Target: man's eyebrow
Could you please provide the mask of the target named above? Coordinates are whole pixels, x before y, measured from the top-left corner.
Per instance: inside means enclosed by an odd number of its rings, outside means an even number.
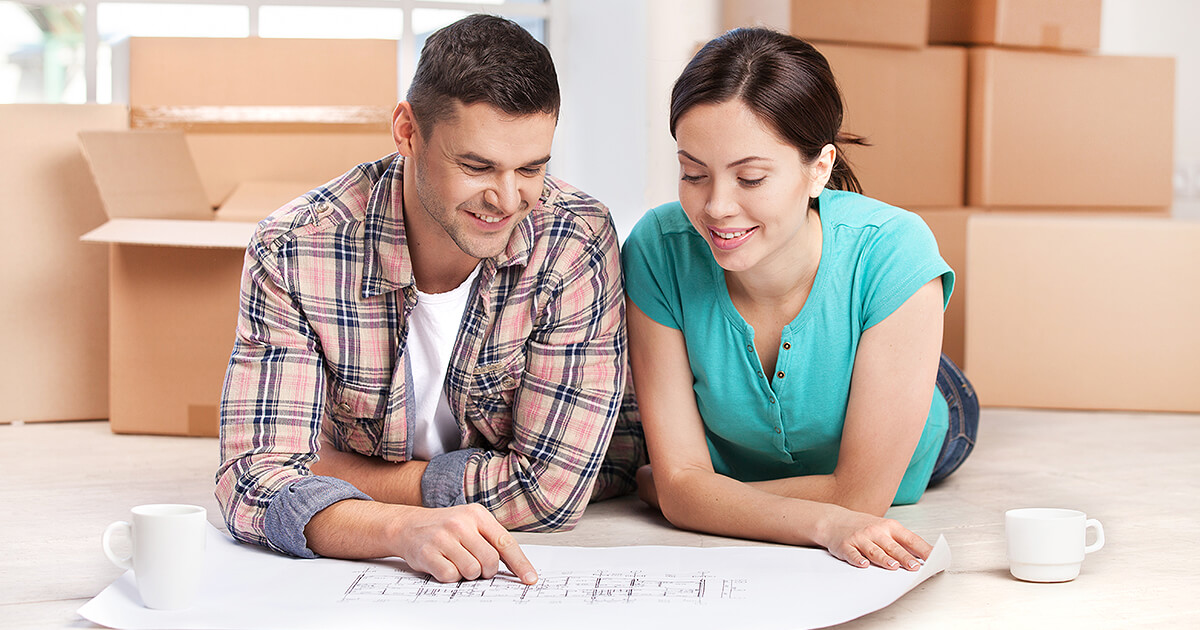
[[[488,159],[472,152],[458,155],[458,159],[477,163],[489,167],[497,167],[498,163],[493,160]],[[540,167],[548,163],[551,159],[550,154],[543,157],[532,161],[520,167],[523,168]]]
[[[498,164],[494,161],[483,157],[471,152],[465,153],[457,155],[459,160],[469,161],[481,164],[486,166],[493,167]]]

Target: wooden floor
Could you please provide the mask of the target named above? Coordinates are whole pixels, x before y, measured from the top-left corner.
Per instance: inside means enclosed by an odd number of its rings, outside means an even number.
[[[1200,628],[1200,565],[1195,554],[1200,534],[1200,415],[1091,413],[985,409],[977,449],[961,470],[915,505],[895,508],[889,514],[931,540],[945,533],[953,553],[952,567],[886,609],[846,625],[852,628]],[[75,610],[121,574],[100,552],[99,535],[109,522],[125,518],[133,504],[180,501],[208,506],[210,521],[221,526],[211,488],[218,458],[215,439],[112,435],[103,421],[47,424],[0,425],[0,495],[5,517],[0,521],[0,629],[94,627],[76,615]],[[1002,517],[1005,509],[1030,506],[1071,507],[1103,522],[1107,540],[1105,548],[1089,556],[1077,581],[1061,584],[1030,584],[1008,576]],[[660,517],[629,497],[591,506],[575,531],[558,534],[517,534],[521,543],[588,545],[662,544],[704,546],[756,544],[675,530]]]

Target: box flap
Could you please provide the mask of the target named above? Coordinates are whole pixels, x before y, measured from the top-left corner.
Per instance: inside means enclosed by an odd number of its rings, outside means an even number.
[[[216,219],[220,221],[259,222],[277,209],[315,187],[312,182],[244,182],[238,185],[217,211]]]
[[[254,222],[213,221],[207,220],[144,219],[117,218],[81,236],[81,241],[141,245],[216,248],[245,249],[253,236],[256,226]]]
[[[80,144],[99,191],[105,210],[110,218],[139,218],[211,220],[213,215],[183,133],[178,131],[84,131],[79,133]]]

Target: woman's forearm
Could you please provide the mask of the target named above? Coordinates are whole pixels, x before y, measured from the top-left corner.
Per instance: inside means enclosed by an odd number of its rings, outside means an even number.
[[[662,474],[656,470],[654,475],[658,501],[665,517],[677,527],[727,536],[763,540],[787,544],[826,547],[829,521],[842,509],[835,505],[793,498],[763,490],[716,473],[699,470],[679,471],[662,480]]]
[[[747,484],[761,491],[785,497],[838,505],[847,509],[879,516],[883,516],[890,506],[890,501],[880,499],[877,492],[869,493],[841,480],[834,474],[813,475],[752,482]]]

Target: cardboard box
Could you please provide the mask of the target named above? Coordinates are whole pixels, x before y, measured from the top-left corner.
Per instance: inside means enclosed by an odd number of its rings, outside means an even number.
[[[107,258],[102,250],[79,243],[78,235],[105,222],[99,197],[79,151],[76,133],[82,129],[123,129],[127,124],[127,109],[119,105],[16,105],[0,105],[0,134],[4,148],[0,161],[0,183],[8,202],[4,229],[0,231],[0,263],[7,272],[0,279],[5,307],[0,308],[1,343],[6,357],[0,364],[0,380],[9,394],[0,408],[0,422],[96,419],[108,417],[108,364]]]
[[[113,432],[217,436],[221,387],[233,342],[239,303],[240,274],[246,248],[258,220],[324,181],[248,181],[239,183],[226,201],[215,210],[210,204],[183,131],[82,132],[78,137],[110,220],[82,237],[86,241],[110,244],[110,422]],[[284,164],[305,157],[301,154],[280,154],[278,162]]]
[[[1098,50],[1100,42],[1102,0],[930,0],[929,43],[1008,46],[1085,51]]]
[[[137,37],[129,39],[129,101],[131,106],[361,106],[370,105],[393,106],[397,100],[398,50],[396,40],[344,39],[232,38],[152,38]]]
[[[245,249],[255,228],[255,222],[219,221],[207,201],[182,132],[160,131],[80,132],[79,140],[110,220],[82,237],[84,241],[110,243],[109,309],[110,313],[110,424],[113,432],[216,436],[219,425],[218,409],[224,373],[233,343],[239,300],[240,275]],[[236,202],[258,208],[276,207],[288,199]],[[289,199],[305,191],[299,189]]]
[[[1107,207],[1161,209],[1172,204],[1172,180],[1174,100],[1174,60],[1170,58],[1107,56],[976,48],[969,52],[967,205],[993,207],[1036,206],[1099,209]]]
[[[129,43],[131,126],[136,129],[172,129],[188,131],[187,141],[210,206],[225,206],[238,184],[248,181],[302,181],[311,183],[299,192],[334,178],[360,162],[375,159],[395,150],[390,129],[391,113],[398,99],[398,48],[395,40],[286,39],[278,38],[131,38]]]
[[[722,9],[723,26],[726,30],[741,26],[765,26],[792,34],[805,40],[920,48],[926,45],[928,38],[930,0],[793,0],[789,2],[777,0],[725,0]]]
[[[959,208],[953,209],[914,210],[927,224],[937,240],[940,254],[955,272],[955,284],[951,300],[945,311],[943,329],[943,350],[963,371],[967,370],[964,348],[965,344],[965,323],[966,301],[969,287],[966,267],[967,229],[968,222],[971,216],[980,212],[978,209]]]
[[[85,240],[110,244],[111,425],[114,432],[195,435],[217,435],[221,386],[234,339],[244,250],[258,221],[288,201],[366,161],[395,151],[390,131],[391,112],[397,99],[397,42],[390,40],[329,40],[173,38],[133,38],[129,44],[130,132],[81,134],[81,141],[110,221],[84,236]]]
[[[964,166],[966,147],[966,88],[967,62],[965,49],[953,47],[930,47],[920,50],[907,50],[821,44],[817,47],[828,59],[842,93],[845,110],[842,130],[867,137],[871,147],[848,147],[845,152],[866,194],[902,207],[960,207],[964,205]]]
[[[966,353],[969,373],[983,405],[1074,409],[1200,412],[1200,331],[1196,314],[1200,312],[1200,223],[1159,218],[987,214],[973,216],[968,227],[967,265],[971,284],[966,313]]]

